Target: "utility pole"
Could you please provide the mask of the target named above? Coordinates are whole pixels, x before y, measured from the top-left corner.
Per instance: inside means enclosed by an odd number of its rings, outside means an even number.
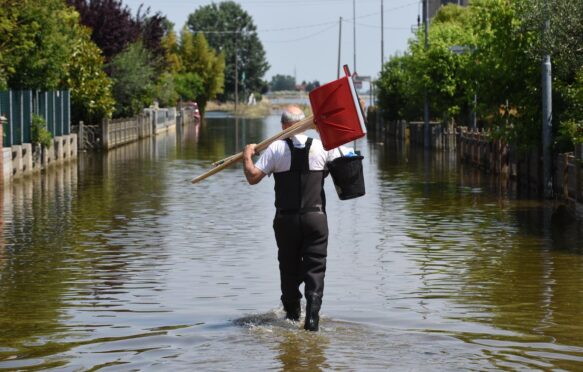
[[[427,87],[425,87],[424,92],[424,147],[427,149],[430,145],[430,140],[429,133],[430,135],[429,120],[429,107],[428,98]],[[428,51],[428,25],[429,21],[428,10],[428,0],[424,0],[423,3],[424,30],[425,38],[425,50]]]
[[[542,61],[542,86],[543,100],[542,104],[543,118],[542,129],[543,145],[543,181],[544,197],[549,199],[552,195],[552,174],[551,170],[552,166],[551,156],[552,130],[552,70],[551,59],[547,46]],[[543,29],[543,41],[545,41],[549,31],[550,24],[548,6],[548,0],[545,0],[545,19]]]
[[[353,40],[354,46],[353,44],[354,54],[354,65],[353,74],[355,74],[357,73],[356,62],[356,25],[355,0],[353,0]]]
[[[237,47],[235,50],[235,104],[234,102],[235,109],[235,113],[237,112],[238,100],[238,64]]]
[[[342,17],[340,17],[339,20],[339,29],[338,48],[338,56],[337,75],[337,79],[341,78],[340,77],[341,59],[341,47],[342,27]]]
[[[384,0],[381,0],[381,71],[382,73],[384,62],[384,10],[383,12],[384,5],[383,7]]]

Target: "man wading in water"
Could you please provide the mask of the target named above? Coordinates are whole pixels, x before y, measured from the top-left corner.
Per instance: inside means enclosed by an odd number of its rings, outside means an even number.
[[[319,313],[322,301],[326,266],[328,235],[328,228],[325,207],[325,196],[323,188],[326,163],[334,158],[334,150],[328,151],[324,149],[320,140],[310,138],[303,134],[299,134],[287,139],[273,142],[263,153],[254,165],[252,158],[256,151],[256,144],[248,144],[243,151],[244,173],[250,185],[258,184],[266,175],[274,174],[275,184],[275,201],[276,213],[273,224],[278,248],[278,256],[282,294],[281,298],[287,319],[297,321],[300,317],[300,300],[302,296],[299,287],[301,283],[305,283],[306,310],[304,330],[319,331]],[[304,114],[298,106],[289,106],[284,109],[281,119],[281,123],[284,130],[304,118]]]

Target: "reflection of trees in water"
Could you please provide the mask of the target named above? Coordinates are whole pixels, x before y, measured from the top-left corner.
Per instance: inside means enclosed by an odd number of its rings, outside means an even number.
[[[247,143],[258,143],[265,139],[265,119],[247,119],[239,118],[225,117],[223,118],[206,118],[198,125],[186,126],[184,129],[184,140],[181,144],[179,149],[181,157],[189,159],[195,159],[215,161],[240,152]]]
[[[583,321],[579,315],[583,312],[583,260],[581,249],[583,245],[583,226],[552,206],[543,206],[539,201],[515,199],[513,187],[507,188],[505,183],[478,170],[445,160],[443,154],[432,154],[426,163],[423,158],[423,150],[415,151],[412,146],[407,153],[385,142],[383,147],[377,147],[380,182],[402,184],[398,191],[405,196],[407,206],[403,209],[411,223],[406,229],[407,236],[414,242],[411,246],[411,255],[419,268],[423,286],[420,296],[427,299],[440,298],[460,305],[450,307],[443,317],[491,325],[500,329],[516,331],[530,340],[557,340],[558,344],[583,346],[581,335]]]
[[[165,189],[165,164],[155,160],[172,145],[172,137],[168,137],[143,141],[112,150],[107,153],[82,156],[78,162],[51,169],[41,176],[14,182],[6,192],[12,204],[4,206],[4,245],[0,270],[0,346],[14,348],[17,352],[0,350],[0,360],[18,353],[21,357],[52,355],[59,349],[75,346],[71,344],[57,345],[51,342],[67,336],[66,327],[60,323],[70,307],[99,306],[125,293],[121,289],[136,276],[140,275],[138,267],[129,268],[135,258],[161,259],[144,257],[140,251],[124,245],[122,240],[116,241],[115,236],[121,236],[119,232],[131,230],[138,220],[141,228],[147,231],[149,224],[156,225],[156,217],[164,213],[163,196]]]
[[[0,345],[14,348],[24,353],[36,348],[32,344],[38,337],[51,335],[60,330],[59,320],[63,315],[63,297],[69,287],[65,283],[74,279],[74,270],[67,270],[67,262],[74,254],[67,238],[63,239],[63,232],[69,229],[71,225],[70,211],[72,207],[70,195],[74,192],[77,177],[76,166],[65,165],[47,173],[42,179],[36,178],[32,181],[28,179],[18,180],[8,185],[5,191],[10,202],[4,206],[5,227],[4,246],[5,264],[0,271]],[[12,352],[4,351],[0,355],[3,360],[2,354],[8,356]]]

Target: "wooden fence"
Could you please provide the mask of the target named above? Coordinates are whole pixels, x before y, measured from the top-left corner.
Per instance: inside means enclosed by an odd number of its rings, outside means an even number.
[[[578,144],[574,153],[560,154],[557,157],[555,163],[554,188],[556,193],[562,196],[579,215],[583,215],[583,144]]]
[[[542,195],[543,189],[542,151],[539,147],[528,151],[521,151],[504,141],[493,139],[487,131],[479,130],[469,130],[465,127],[457,127],[431,122],[430,127],[430,147],[434,149],[455,150],[459,159],[491,173],[498,174],[506,178],[515,180],[519,189]],[[583,145],[577,145],[575,153],[558,154],[554,160],[553,181],[553,190],[556,197],[567,201],[583,216],[583,169]],[[385,136],[413,144],[424,145],[424,122],[411,122],[399,121],[382,124],[381,128]]]
[[[104,120],[102,127],[102,148],[106,150],[139,140],[140,139],[151,136],[153,131],[151,123],[145,115],[138,115],[137,117],[126,119]]]
[[[163,109],[145,109],[144,113],[132,118],[126,118],[110,120],[106,120],[100,125],[87,125],[81,122],[71,130],[79,136],[79,150],[107,150],[146,138],[175,127],[177,125],[182,125],[196,122],[193,111],[184,109],[178,111],[174,108],[167,108]]]

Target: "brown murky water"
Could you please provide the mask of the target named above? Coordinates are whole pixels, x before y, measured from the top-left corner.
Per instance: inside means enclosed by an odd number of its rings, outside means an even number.
[[[301,324],[285,321],[280,305],[275,243],[272,232],[273,198],[271,178],[254,187],[247,185],[238,166],[195,186],[187,182],[213,162],[236,151],[245,143],[258,141],[279,130],[276,117],[256,121],[210,118],[204,124],[110,152],[104,156],[84,157],[76,165],[60,168],[39,179],[18,181],[4,190],[0,254],[0,369],[119,370],[387,370],[575,370],[583,367],[583,226],[549,205],[515,196],[512,190],[501,189],[495,179],[459,165],[452,154],[426,157],[422,152],[370,137],[357,145],[365,156],[366,197],[340,202],[328,181],[330,238],[329,257],[321,333],[303,332]]]

